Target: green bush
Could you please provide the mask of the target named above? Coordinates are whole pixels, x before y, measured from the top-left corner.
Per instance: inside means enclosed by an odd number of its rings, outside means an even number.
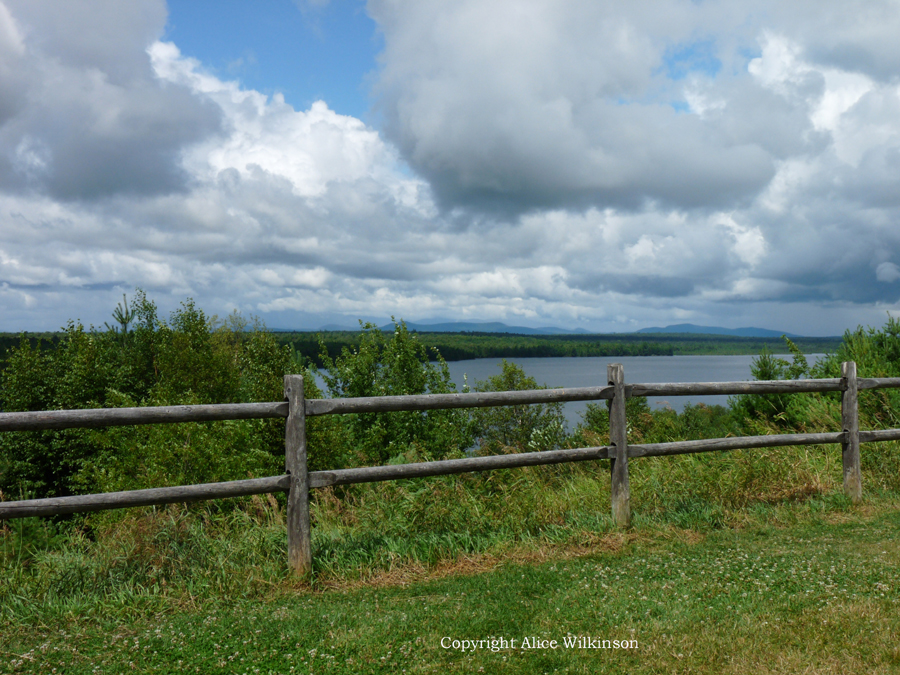
[[[450,378],[448,367],[438,352],[426,348],[402,321],[394,321],[394,334],[390,338],[374,324],[362,324],[361,342],[352,349],[344,347],[340,355],[332,360],[322,342],[321,360],[326,370],[320,372],[332,397],[360,397],[455,393],[456,389]],[[340,419],[346,445],[342,461],[363,465],[382,465],[395,458],[413,456],[425,459],[441,459],[458,452],[471,444],[469,416],[465,410],[433,410],[345,415]]]
[[[736,417],[746,422],[745,428],[749,430],[758,422],[770,423],[785,429],[792,428],[804,418],[803,407],[805,400],[805,395],[787,394],[746,394],[732,398],[730,403]],[[790,362],[774,355],[766,348],[751,364],[751,373],[756,381],[798,379],[809,376],[809,366],[801,350],[787,336],[781,336],[794,358]]]
[[[473,416],[476,441],[479,447],[479,454],[488,455],[510,452],[531,452],[555,449],[564,444],[566,437],[565,421],[561,403],[553,403],[482,408],[474,409]],[[504,359],[501,363],[501,373],[476,383],[476,391],[485,392],[514,391],[545,389],[532,377],[527,376],[521,367]]]
[[[890,315],[884,327],[880,329],[859,327],[853,331],[846,331],[839,349],[817,363],[813,370],[813,377],[836,378],[841,377],[841,362],[852,361],[856,363],[858,376],[870,378],[883,377],[900,377],[900,322]],[[861,391],[859,398],[861,428],[900,427],[900,390],[895,389]]]
[[[0,408],[8,412],[73,408],[94,408],[107,406],[108,383],[115,370],[113,363],[114,350],[107,339],[84,330],[83,326],[70,322],[65,330],[65,335],[56,350],[44,350],[40,343],[33,345],[23,337],[19,347],[11,351],[0,381]],[[11,432],[0,434],[0,455],[6,459],[0,470],[0,488],[9,498],[27,494],[35,498],[71,494],[76,488],[74,478],[88,460],[96,454],[98,431],[86,429],[32,432]]]
[[[271,401],[283,400],[283,376],[291,366],[290,348],[279,346],[261,324],[250,325],[236,313],[223,321],[208,316],[188,299],[166,322],[159,319],[156,305],[139,291],[131,307],[121,305],[113,315],[120,325],[100,331],[70,320],[56,349],[44,349],[24,338],[10,353],[0,380],[0,407],[6,411],[44,410]],[[157,425],[0,434],[0,486],[7,498],[27,494],[37,497],[217,481],[280,473],[283,469],[283,422],[279,420],[245,420],[220,423]],[[318,395],[313,377],[307,377],[312,397]]]

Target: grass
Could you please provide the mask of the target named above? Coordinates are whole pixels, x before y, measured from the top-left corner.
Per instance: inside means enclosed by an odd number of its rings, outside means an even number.
[[[897,443],[867,445],[862,460],[867,502],[853,506],[841,493],[840,451],[833,446],[772,449],[637,460],[630,465],[634,527],[618,532],[610,518],[608,462],[602,461],[370,484],[314,493],[314,580],[302,583],[287,572],[283,503],[270,496],[195,505],[98,513],[60,527],[32,518],[0,528],[0,672],[246,672],[250,673],[453,672],[807,673],[888,672],[900,670],[900,527]],[[573,637],[638,642],[633,649],[599,649],[564,646]],[[451,641],[496,639],[508,641],[500,648],[454,649]],[[534,647],[531,641],[557,640],[557,648]]]
[[[206,673],[427,673],[436,672],[583,673],[797,673],[896,672],[900,665],[900,514],[893,494],[872,495],[863,506],[853,506],[833,493],[780,504],[757,503],[726,527],[639,526],[627,533],[595,534],[592,541],[517,545],[498,553],[459,554],[436,565],[409,561],[357,578],[326,577],[312,586],[285,580],[282,567],[274,577],[232,578],[241,568],[240,560],[209,559],[204,582],[201,567],[193,568],[193,586],[188,578],[90,594],[40,604],[38,599],[2,597],[6,606],[0,625],[0,672],[43,673],[195,672]],[[565,637],[637,641],[633,649],[565,648]],[[515,648],[443,649],[441,639],[462,640],[516,639]],[[521,648],[525,637],[557,641],[558,648]],[[160,576],[167,561],[157,560]]]

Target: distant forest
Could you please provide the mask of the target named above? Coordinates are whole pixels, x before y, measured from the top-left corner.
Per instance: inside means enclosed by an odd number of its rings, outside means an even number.
[[[712,355],[760,354],[766,348],[773,353],[789,353],[785,342],[780,338],[740,337],[692,334],[625,334],[525,335],[502,333],[444,333],[418,332],[416,337],[428,347],[436,349],[446,361],[482,358],[574,357],[591,356]],[[279,343],[289,345],[306,359],[320,365],[320,340],[331,358],[340,354],[343,347],[352,348],[359,344],[360,334],[357,330],[333,332],[292,332],[274,333]],[[841,337],[812,337],[792,340],[805,353],[823,353],[836,350],[842,341]]]
[[[35,347],[39,342],[44,349],[54,349],[59,343],[65,333],[61,332],[52,332],[30,333],[25,332],[21,333],[0,333],[0,369],[5,365],[7,353],[10,348],[19,346],[24,338]]]
[[[779,338],[740,337],[694,334],[622,334],[524,335],[504,333],[438,333],[413,331],[426,347],[437,349],[446,362],[478,358],[580,357],[585,356],[714,355],[758,354],[766,349],[773,353],[789,353],[785,343]],[[278,343],[289,346],[306,361],[320,366],[320,339],[331,358],[338,356],[343,348],[354,348],[360,341],[360,331],[325,331],[321,332],[273,332]],[[35,345],[40,341],[44,349],[53,349],[59,342],[63,332],[16,334],[0,332],[0,363],[4,362],[8,349],[19,344],[23,337]],[[793,340],[804,353],[823,353],[836,350],[841,343],[842,337],[812,337]]]

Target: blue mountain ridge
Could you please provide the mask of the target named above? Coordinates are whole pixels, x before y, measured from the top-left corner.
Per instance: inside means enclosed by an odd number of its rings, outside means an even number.
[[[581,328],[573,330],[553,327],[541,327],[535,328],[519,326],[509,326],[500,322],[449,322],[429,324],[406,322],[406,326],[410,331],[425,332],[445,332],[449,333],[466,332],[493,333],[502,333],[534,335],[585,334],[589,332]],[[393,324],[388,324],[380,328],[386,332],[393,332],[394,328]]]
[[[450,322],[427,324],[406,322],[407,329],[422,332],[465,332],[504,333],[530,335],[591,334],[582,328],[573,330],[554,327],[544,327],[534,328],[518,326],[509,326],[500,322]],[[678,333],[735,336],[742,337],[780,337],[784,335],[791,337],[801,337],[799,335],[755,327],[745,327],[733,329],[713,326],[701,326],[693,324],[679,324],[663,327],[651,327],[640,329],[635,333]],[[393,332],[393,323],[381,327],[382,331]]]
[[[536,327],[512,326],[499,322],[458,322],[449,321],[438,323],[405,322],[409,331],[426,332],[459,333],[467,332],[488,333],[501,333],[527,335],[550,335],[597,334],[582,328],[570,329],[555,327]],[[791,338],[803,337],[796,334],[755,327],[744,327],[733,329],[716,326],[703,326],[685,323],[658,327],[649,327],[623,334],[646,333],[722,335],[742,337],[780,337],[784,335]],[[359,331],[358,324],[354,326],[335,324],[328,324],[315,329],[302,329],[303,332],[330,331]],[[383,332],[393,332],[394,328],[393,322],[379,327]],[[274,328],[272,332],[293,332],[293,329]]]

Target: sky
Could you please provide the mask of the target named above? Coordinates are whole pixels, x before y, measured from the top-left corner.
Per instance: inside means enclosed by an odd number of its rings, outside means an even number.
[[[189,297],[209,314],[257,316],[271,328],[307,329],[369,321],[488,321],[615,332],[680,323],[733,327],[756,326],[805,335],[838,335],[857,326],[881,326],[900,311],[900,39],[900,3],[893,1],[657,0],[651,4],[598,0],[314,0],[172,0],[0,0],[0,332],[56,330],[72,319],[102,327],[122,298],[142,289],[165,317]]]

